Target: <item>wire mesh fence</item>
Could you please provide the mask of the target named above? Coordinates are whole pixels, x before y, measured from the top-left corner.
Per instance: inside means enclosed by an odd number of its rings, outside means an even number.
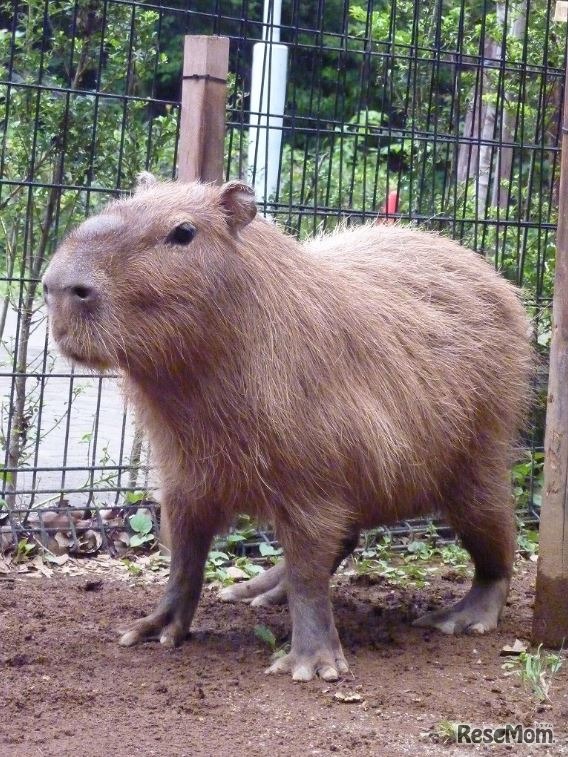
[[[558,159],[566,44],[565,25],[553,23],[553,3],[542,0],[490,2],[327,0],[312,3],[235,0],[186,2],[134,2],[130,0],[0,0],[0,217],[1,223],[0,392],[1,494],[0,525],[7,540],[26,533],[53,534],[64,527],[55,517],[67,518],[69,533],[101,532],[105,548],[117,518],[146,504],[154,486],[150,450],[121,396],[116,377],[78,371],[60,358],[49,343],[39,278],[58,241],[74,225],[114,196],[131,189],[138,171],[149,170],[163,177],[176,177],[183,34],[223,34],[231,39],[225,163],[227,178],[243,177],[255,186],[260,208],[301,238],[344,222],[415,223],[454,237],[485,255],[509,278],[523,286],[541,357],[533,418],[513,473],[515,493],[525,519],[538,516],[557,203]],[[426,524],[401,524],[400,532]]]

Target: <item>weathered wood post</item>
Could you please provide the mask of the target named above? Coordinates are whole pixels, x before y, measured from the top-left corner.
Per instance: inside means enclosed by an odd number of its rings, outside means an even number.
[[[178,151],[178,178],[183,181],[199,180],[209,182],[221,183],[224,169],[224,147],[226,96],[226,83],[228,71],[229,39],[222,37],[200,36],[186,36],[184,40],[184,53],[180,132]]]
[[[553,317],[545,442],[544,486],[540,527],[540,543],[533,628],[533,641],[552,647],[558,647],[568,641],[568,85],[568,67],[565,75],[559,195],[559,204],[553,308]],[[568,3],[557,3],[557,20],[567,20],[558,13],[567,9]]]
[[[187,35],[184,39],[183,79],[182,84],[180,130],[178,146],[178,179],[184,181],[201,181],[222,184],[224,169],[224,146],[229,48],[229,38],[197,35]],[[168,522],[166,512],[161,510],[160,542],[167,549],[170,543]]]

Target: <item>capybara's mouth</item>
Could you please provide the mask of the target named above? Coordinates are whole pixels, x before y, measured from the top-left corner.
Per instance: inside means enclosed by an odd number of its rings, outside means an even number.
[[[112,365],[107,356],[102,355],[93,349],[92,343],[87,344],[75,338],[65,330],[60,330],[53,329],[53,335],[58,348],[62,355],[72,362],[93,370],[104,371],[111,369]]]

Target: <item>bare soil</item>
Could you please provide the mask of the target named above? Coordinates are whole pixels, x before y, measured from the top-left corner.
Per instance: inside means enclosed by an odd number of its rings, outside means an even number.
[[[82,576],[33,577],[11,574],[0,579],[0,755],[13,757],[91,755],[193,756],[266,755],[362,755],[568,754],[568,662],[555,677],[550,705],[538,706],[516,676],[504,675],[500,648],[530,634],[535,565],[525,560],[519,564],[510,598],[499,631],[484,637],[451,637],[410,626],[410,620],[423,611],[457,599],[466,589],[450,574],[434,578],[426,589],[393,587],[384,583],[365,585],[339,577],[333,593],[337,624],[353,674],[339,683],[293,683],[289,678],[264,676],[271,651],[254,635],[254,625],[268,625],[282,644],[288,638],[289,622],[287,607],[265,609],[222,603],[213,588],[205,591],[190,640],[173,652],[154,642],[128,649],[117,646],[117,628],[151,610],[164,587],[133,580],[126,582],[95,572]],[[556,731],[553,747],[459,747],[438,742],[430,733],[444,720],[486,725],[551,723]]]

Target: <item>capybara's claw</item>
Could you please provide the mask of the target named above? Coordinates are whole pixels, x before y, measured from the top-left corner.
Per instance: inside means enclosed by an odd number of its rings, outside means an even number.
[[[140,639],[140,635],[135,629],[131,629],[122,635],[119,640],[119,645],[127,647],[135,645]]]
[[[335,655],[328,652],[306,656],[300,656],[292,652],[275,660],[265,672],[267,674],[291,674],[293,681],[308,682],[317,676],[323,680],[331,682],[339,680],[342,674],[348,673],[349,669],[342,652]]]
[[[414,621],[413,625],[421,627],[431,626],[447,634],[483,634],[495,629],[508,591],[508,579],[499,579],[487,584],[474,583],[469,593],[461,600],[453,606],[433,611],[421,616]]]
[[[178,620],[171,620],[169,613],[158,612],[136,621],[120,638],[118,643],[122,646],[132,646],[142,641],[154,639],[159,640],[162,645],[169,647],[174,647],[179,645],[183,640],[186,634],[186,630]]]

